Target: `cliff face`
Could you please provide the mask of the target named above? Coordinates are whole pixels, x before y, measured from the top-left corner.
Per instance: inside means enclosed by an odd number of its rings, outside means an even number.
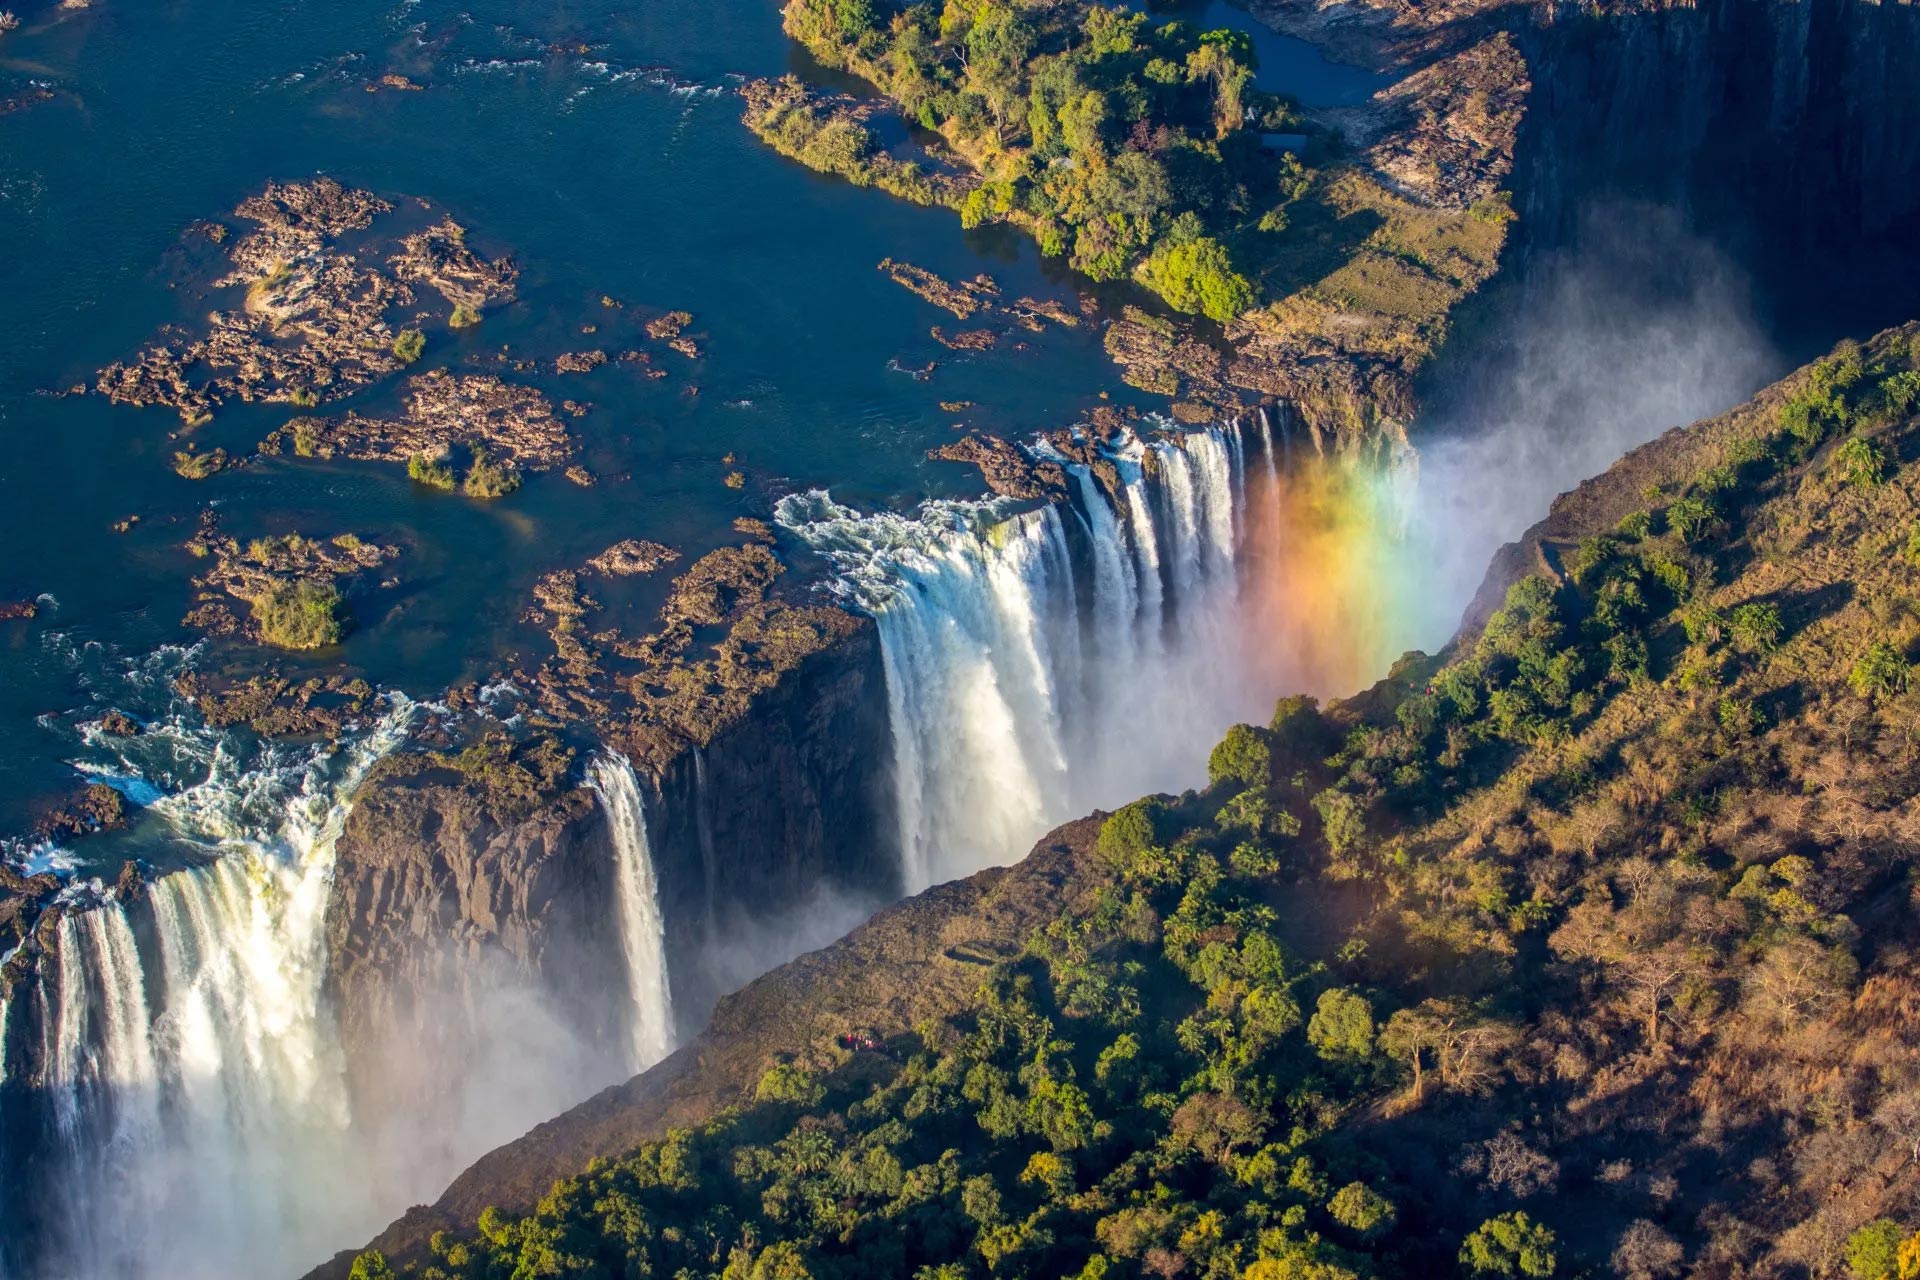
[[[558,1178],[576,1172],[595,1157],[612,1157],[678,1126],[696,1125],[724,1107],[746,1102],[767,1066],[781,1054],[807,1058],[852,1030],[882,1038],[959,1009],[972,995],[992,962],[1018,952],[1032,933],[1064,911],[1084,909],[1107,878],[1091,851],[1100,824],[1097,815],[1065,826],[1044,839],[1023,862],[941,886],[888,908],[835,944],[781,966],[719,1002],[704,1033],[653,1069],[590,1099],[476,1162],[433,1205],[416,1207],[382,1233],[375,1245],[397,1259],[419,1255],[435,1230],[465,1228],[490,1204],[512,1213],[530,1208]],[[345,1276],[353,1255],[347,1252],[314,1272],[315,1276]]]
[[[757,698],[743,718],[719,731],[704,748],[687,747],[653,777],[648,822],[683,1033],[695,1030],[715,1000],[792,950],[752,965],[756,941],[775,950],[797,922],[790,918],[824,896],[863,903],[862,913],[899,896],[890,771],[892,752],[887,696],[877,629],[865,621],[846,638],[814,654]]]
[[[438,1087],[430,1070],[396,1086],[392,1063],[415,1060],[448,1069],[489,1045],[512,1044],[520,1033],[495,1023],[517,1008],[539,1009],[577,1071],[614,1061],[626,1030],[627,979],[616,911],[614,845],[605,812],[590,790],[564,787],[504,804],[483,778],[421,754],[388,759],[362,785],[339,843],[327,911],[328,992],[336,1013],[359,1120],[429,1108]],[[686,747],[642,786],[662,910],[675,1011],[685,1033],[699,1026],[719,996],[800,949],[792,940],[807,916],[847,921],[820,903],[825,895],[871,908],[898,895],[886,770],[891,754],[877,634],[868,624],[799,664],[701,749]]]
[[[1651,9],[1621,6],[1601,17],[1584,16],[1571,5],[1537,9],[1519,31],[1535,82],[1521,149],[1523,232],[1535,242],[1565,238],[1582,199],[1612,190],[1690,208],[1702,225],[1747,241],[1755,264],[1766,267],[1765,251],[1811,252],[1829,258],[1900,232],[1920,211],[1920,6],[1844,0],[1754,4],[1746,0],[1701,0],[1699,4]],[[1805,268],[1799,259],[1775,263],[1775,275]]]
[[[473,1050],[477,1017],[490,998],[506,987],[523,989],[547,1006],[585,1049],[601,1048],[617,1040],[625,979],[614,918],[613,850],[604,819],[589,791],[570,790],[526,814],[501,814],[460,774],[412,755],[389,762],[364,783],[341,838],[326,919],[329,993],[336,1012],[358,1119],[378,1121],[387,1110],[429,1105],[430,1079],[396,1091],[390,1064],[400,1059],[452,1066]]]

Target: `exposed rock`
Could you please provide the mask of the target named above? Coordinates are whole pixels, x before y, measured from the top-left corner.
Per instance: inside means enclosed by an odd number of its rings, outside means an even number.
[[[243,723],[261,736],[336,737],[372,716],[386,712],[389,702],[363,679],[336,675],[312,678],[297,684],[278,674],[255,675],[233,680],[218,673],[190,672],[173,682],[176,691],[193,702],[204,722],[216,729]]]
[[[990,489],[997,494],[1020,500],[1047,500],[1065,497],[1067,490],[1067,474],[1058,462],[1036,458],[1025,448],[999,437],[976,433],[929,451],[929,456],[950,461],[970,463],[979,467]]]
[[[606,352],[597,349],[580,352],[561,354],[554,362],[554,371],[558,374],[586,373],[607,363]]]
[[[274,431],[260,446],[264,454],[290,450],[300,456],[404,463],[414,456],[434,460],[446,457],[455,445],[482,449],[490,457],[529,471],[541,471],[567,462],[574,444],[565,424],[539,390],[483,374],[456,375],[441,369],[409,378],[406,411],[398,418],[363,417],[353,412],[340,417],[297,419]]]
[[[950,349],[961,350],[988,350],[994,347],[997,341],[997,335],[993,330],[983,329],[960,331],[948,336],[940,326],[934,326],[930,332],[935,341]]]
[[[123,737],[137,736],[140,732],[140,725],[131,716],[117,709],[110,709],[97,720],[97,726],[102,732]]]
[[[651,573],[664,565],[679,560],[679,551],[659,543],[640,539],[627,539],[613,546],[586,562],[586,568],[608,576],[622,576]]]
[[[399,279],[433,288],[450,303],[477,312],[497,301],[513,299],[518,270],[510,259],[487,260],[474,253],[465,241],[465,229],[448,217],[433,226],[404,238],[400,251],[389,260],[394,273]]]
[[[385,246],[364,234],[393,206],[368,192],[347,189],[329,177],[302,183],[275,183],[239,204],[234,215],[256,226],[226,246],[231,268],[210,287],[246,289],[239,305],[211,313],[204,334],[168,331],[132,364],[114,364],[101,372],[96,388],[117,403],[168,405],[194,425],[230,399],[315,405],[396,373],[407,363],[393,350],[397,331],[389,318],[397,309],[416,305],[415,285],[430,286],[456,305],[476,309],[489,302],[511,298],[516,270],[509,261],[489,262],[465,247],[463,230],[449,220]]]
[[[970,281],[952,284],[925,268],[887,258],[881,261],[878,268],[887,274],[898,284],[933,304],[949,311],[964,321],[976,312],[994,305],[999,297],[999,287],[988,275],[980,274]]]
[[[95,783],[41,815],[33,828],[37,837],[57,841],[125,827],[128,822],[128,806],[120,792],[105,784]]]
[[[377,1122],[392,1116],[437,1117],[444,1089],[406,1064],[468,1062],[480,1041],[475,1029],[505,992],[521,989],[585,1047],[602,1046],[619,1034],[624,981],[615,913],[614,861],[609,836],[591,794],[567,784],[571,754],[544,740],[515,749],[499,742],[478,744],[456,755],[410,753],[385,759],[362,783],[339,841],[326,910],[327,996],[337,1015],[356,1118]]]
[[[36,616],[38,611],[37,604],[34,600],[0,600],[0,620],[30,619]]]

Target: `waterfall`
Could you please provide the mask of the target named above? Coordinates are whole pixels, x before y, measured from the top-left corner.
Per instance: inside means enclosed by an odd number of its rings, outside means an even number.
[[[145,956],[126,904],[95,885],[89,901],[83,885],[58,919],[52,980],[41,972],[44,1089],[61,1148],[57,1173],[31,1191],[48,1221],[42,1239],[10,1241],[0,1262],[19,1274],[189,1276],[297,1270],[381,1221],[387,1205],[369,1172],[367,1153],[351,1131],[338,1039],[322,999],[326,887],[351,794],[369,767],[403,740],[412,705],[396,697],[393,711],[355,742],[304,749],[269,746],[244,763],[239,744],[224,739],[208,748],[205,781],[153,803],[175,840],[199,851],[202,864],[154,878],[147,893],[154,929]]]
[[[1236,424],[1149,440],[1127,437],[1101,448],[1120,480],[1112,501],[1087,466],[1037,445],[1067,468],[1075,500],[1024,511],[1002,500],[925,502],[913,513],[859,514],[818,491],[787,496],[778,506],[780,523],[836,565],[836,590],[877,620],[888,691],[903,880],[910,891],[1017,859],[1053,824],[1154,790],[1191,784],[1195,765],[1234,718],[1264,712],[1265,697],[1241,675],[1242,633],[1236,613],[1246,445]]]
[[[588,766],[587,778],[609,820],[616,860],[616,904],[619,932],[629,975],[631,1007],[632,1068],[637,1074],[672,1052],[674,1036],[664,930],[640,790],[632,765],[624,755],[608,752],[596,756]]]

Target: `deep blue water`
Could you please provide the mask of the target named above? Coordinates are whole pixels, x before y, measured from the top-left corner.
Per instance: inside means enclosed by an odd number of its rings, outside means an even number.
[[[968,424],[1015,432],[1072,421],[1105,393],[1128,400],[1093,324],[975,356],[945,351],[927,329],[954,319],[896,286],[874,268],[889,255],[956,277],[989,271],[1007,292],[1074,300],[1078,282],[1015,235],[963,232],[955,218],[812,174],[770,152],[739,123],[738,81],[800,65],[771,0],[579,0],[561,5],[340,0],[332,4],[102,1],[75,15],[30,6],[23,30],[0,39],[0,97],[43,84],[57,97],[0,119],[0,600],[49,597],[38,619],[0,623],[0,834],[21,831],[40,802],[75,785],[73,725],[130,696],[110,674],[164,644],[181,642],[194,562],[182,545],[209,503],[233,534],[351,532],[404,546],[400,587],[357,606],[359,630],[310,669],[346,667],[385,685],[427,694],[540,650],[519,616],[539,575],[637,535],[698,553],[727,540],[734,516],[764,514],[780,491],[821,484],[862,503],[905,503],[927,493],[976,491],[973,473],[923,456],[956,430],[940,401],[976,401]],[[174,414],[44,395],[135,353],[163,322],[193,322],[210,304],[182,284],[177,248],[194,219],[224,215],[266,181],[325,173],[390,198],[418,196],[456,217],[487,252],[511,252],[523,268],[519,300],[463,335],[437,338],[421,369],[508,344],[533,355],[614,343],[577,329],[600,321],[599,298],[694,312],[705,358],[663,357],[671,377],[649,384],[612,365],[588,376],[529,379],[597,407],[573,427],[601,484],[583,491],[554,472],[492,506],[418,490],[392,467],[279,458],[195,484],[171,473]],[[1345,102],[1373,85],[1368,74],[1327,64],[1307,45],[1262,33],[1262,83],[1293,78],[1307,102]],[[241,452],[292,415],[283,407],[231,406],[196,437]],[[388,72],[410,76],[424,91],[368,93],[366,82]],[[1210,24],[1249,25],[1247,15],[1216,0],[1200,7]],[[373,412],[395,404],[397,382],[346,402]],[[729,452],[750,480],[740,491],[722,485]],[[942,364],[924,383],[888,366]]]

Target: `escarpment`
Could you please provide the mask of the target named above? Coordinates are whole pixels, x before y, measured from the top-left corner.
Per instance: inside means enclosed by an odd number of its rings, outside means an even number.
[[[327,907],[328,979],[354,1094],[374,1113],[409,1100],[393,1099],[389,1064],[401,1053],[447,1064],[490,1034],[511,1044],[518,1033],[489,1023],[488,996],[506,989],[546,1007],[583,1059],[607,1054],[623,1033],[629,979],[617,922],[614,837],[607,808],[574,779],[581,761],[549,739],[514,746],[502,738],[483,741],[455,755],[407,752],[382,762],[361,785],[338,847]],[[869,624],[798,662],[701,747],[685,746],[654,771],[638,770],[676,1017],[685,1031],[698,1026],[719,996],[797,949],[815,917],[843,925],[897,894],[885,769],[889,742],[878,642]]]
[[[615,1156],[674,1127],[698,1125],[724,1108],[748,1102],[767,1064],[776,1057],[829,1058],[839,1038],[851,1034],[883,1039],[961,1008],[994,962],[1018,953],[1033,932],[1063,912],[1086,909],[1107,877],[1092,853],[1098,816],[1067,825],[1041,841],[1024,861],[935,888],[883,910],[839,941],[769,972],[719,1003],[705,1031],[654,1069],[594,1097],[475,1162],[433,1205],[414,1207],[374,1242],[396,1259],[422,1256],[433,1232],[462,1228],[488,1206],[523,1212],[547,1192],[554,1179],[574,1173],[594,1158]],[[344,1253],[312,1274],[316,1277],[345,1276],[353,1255]]]
[[[589,792],[574,787],[524,799],[491,794],[484,779],[433,757],[405,754],[382,763],[362,785],[337,847],[326,921],[329,996],[334,1004],[357,1118],[375,1121],[394,1111],[432,1109],[433,1081],[419,1078],[396,1092],[394,1062],[416,1060],[451,1066],[475,1053],[487,1004],[501,990],[520,990],[547,1008],[584,1051],[603,1050],[621,1034],[617,1017],[625,984],[613,910],[613,853],[605,821]]]

